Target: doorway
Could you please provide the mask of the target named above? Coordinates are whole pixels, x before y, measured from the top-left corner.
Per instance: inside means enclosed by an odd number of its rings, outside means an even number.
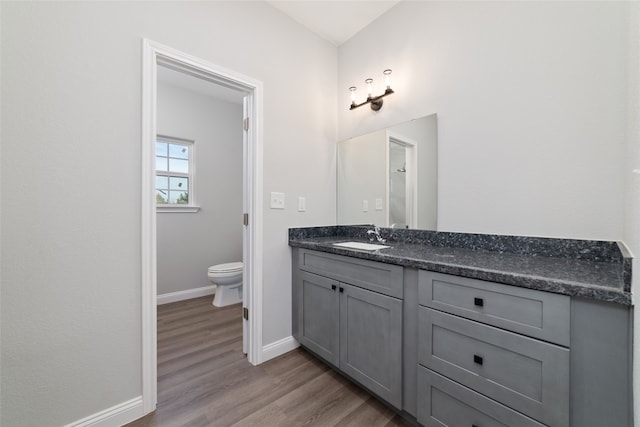
[[[157,205],[155,155],[157,128],[157,79],[159,66],[205,81],[212,85],[243,93],[243,174],[242,195],[243,213],[237,222],[243,224],[242,237],[243,281],[243,344],[249,363],[256,365],[262,362],[262,252],[262,210],[262,160],[261,107],[262,83],[256,80],[144,38],[143,43],[142,144],[141,208],[142,214],[141,252],[142,314],[142,373],[143,385],[142,395],[145,414],[154,410],[157,402],[157,268],[156,211]]]
[[[387,225],[392,228],[417,228],[417,193],[418,189],[417,174],[417,141],[387,130],[387,148],[386,152],[387,160],[386,170],[387,180]]]

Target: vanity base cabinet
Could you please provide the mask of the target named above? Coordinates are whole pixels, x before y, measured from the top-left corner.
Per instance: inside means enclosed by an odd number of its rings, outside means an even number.
[[[294,293],[297,324],[295,329],[299,343],[396,408],[402,409],[403,395],[402,375],[403,300],[345,282],[354,276],[353,282],[362,285],[373,269],[378,271],[398,267],[369,262],[358,267],[357,260],[331,255],[331,260],[337,261],[341,267],[338,275],[330,269],[331,262],[323,260],[325,254],[305,251],[304,260],[314,260],[313,273],[300,269],[294,272]],[[400,283],[392,285],[391,289],[402,288],[402,271],[394,268],[391,272],[400,278]],[[374,287],[379,290],[380,284],[376,283]],[[361,276],[358,269],[365,269]]]
[[[293,249],[293,336],[307,349],[406,415],[414,416],[421,425],[430,426],[594,427],[629,427],[633,424],[632,379],[632,308],[618,304],[518,287],[303,249]]]

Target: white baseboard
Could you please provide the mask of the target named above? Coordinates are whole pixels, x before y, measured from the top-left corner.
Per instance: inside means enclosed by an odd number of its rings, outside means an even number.
[[[157,305],[159,305],[190,299],[208,295],[214,295],[216,286],[214,285],[180,291],[163,294],[157,296]]]
[[[292,337],[294,336],[290,336],[285,338],[269,344],[263,346],[262,353],[262,363],[293,350],[299,346],[299,342]]]
[[[145,415],[143,408],[143,402],[142,395],[84,418],[66,425],[65,427],[118,427],[133,421]]]

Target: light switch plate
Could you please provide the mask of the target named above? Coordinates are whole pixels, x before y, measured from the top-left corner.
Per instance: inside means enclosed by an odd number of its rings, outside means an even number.
[[[375,201],[375,207],[377,211],[379,211],[383,209],[382,199],[380,198],[376,198]]]
[[[368,204],[368,200],[363,200],[362,205],[362,211],[364,212],[368,212],[369,208]]]
[[[300,196],[299,198],[298,196],[298,211],[300,212],[304,212],[306,209],[306,202],[305,197]]]
[[[285,209],[285,194],[281,192],[271,192],[270,204],[270,208],[273,209]]]

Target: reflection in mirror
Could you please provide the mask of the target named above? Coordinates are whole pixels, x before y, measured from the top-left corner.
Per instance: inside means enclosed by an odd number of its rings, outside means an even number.
[[[389,201],[389,223],[395,228],[402,228],[415,227],[411,217],[414,196],[411,191],[412,181],[408,175],[407,170],[407,155],[413,146],[404,145],[403,141],[389,138],[389,168],[388,166],[389,179],[388,195]],[[411,171],[411,166],[408,171]]]
[[[437,230],[437,116],[434,114],[344,141],[338,143],[337,191],[337,219],[339,225],[362,224],[373,224],[385,227]]]

